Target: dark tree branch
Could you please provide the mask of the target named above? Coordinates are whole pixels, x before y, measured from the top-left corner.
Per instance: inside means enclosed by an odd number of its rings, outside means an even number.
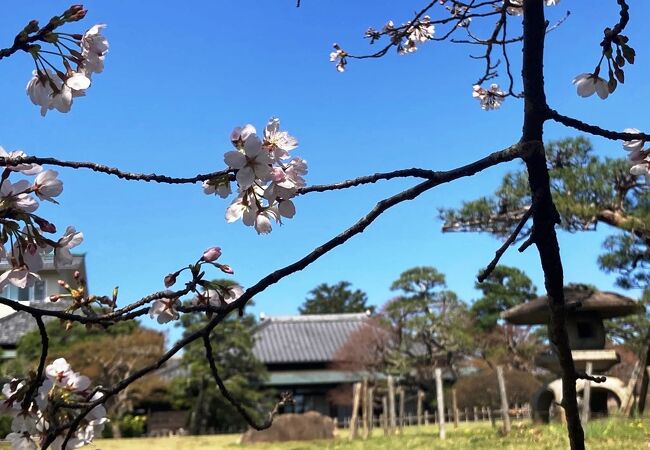
[[[28,156],[27,157],[11,158],[0,157],[0,166],[15,165],[21,163],[32,163],[44,165],[48,165],[78,169],[88,169],[97,172],[115,176],[121,179],[136,181],[154,182],[172,184],[191,184],[212,179],[216,177],[223,176],[233,172],[232,168],[215,172],[200,174],[190,177],[178,178],[165,175],[136,173],[129,172],[97,163],[59,160],[55,158]]]
[[[639,140],[650,141],[650,134],[642,133],[632,133],[612,131],[593,125],[589,124],[568,116],[565,116],[552,109],[548,109],[548,116],[549,118],[564,125],[584,132],[614,140],[623,140],[627,141],[641,139]]]
[[[500,259],[507,249],[517,238],[517,237],[533,213],[533,208],[529,208],[517,225],[514,230],[500,248],[496,251],[495,256],[484,270],[481,272],[477,278],[480,283],[486,280],[496,267]]]
[[[582,379],[590,381],[597,383],[603,383],[607,380],[605,376],[595,376],[582,372],[577,372],[576,375],[577,379]]]
[[[42,383],[44,378],[44,372],[49,346],[49,338],[43,321],[41,315],[37,314],[33,316],[37,323],[41,341],[41,349],[39,361],[34,380],[33,379],[21,405],[23,410],[27,410],[31,407],[32,400]]]
[[[203,335],[203,341],[207,359],[209,364],[212,375],[223,397],[233,406],[252,428],[259,431],[267,429],[272,425],[274,417],[278,414],[281,407],[292,401],[290,393],[286,392],[281,394],[281,399],[268,414],[267,419],[263,422],[258,424],[239,401],[231,394],[220,377],[213,353],[213,349],[210,340],[210,332],[206,331]]]

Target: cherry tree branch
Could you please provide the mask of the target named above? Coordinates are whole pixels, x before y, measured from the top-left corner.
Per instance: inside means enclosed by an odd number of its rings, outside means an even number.
[[[598,126],[586,123],[574,118],[560,114],[557,110],[549,109],[547,113],[549,118],[568,127],[569,127],[594,135],[600,136],[612,140],[623,140],[627,141],[641,139],[639,140],[650,141],[650,134],[644,133],[637,133],[619,132],[605,129]]]
[[[88,169],[97,172],[115,176],[121,179],[133,181],[140,181],[173,184],[191,184],[212,179],[217,177],[226,175],[233,172],[232,168],[219,171],[202,174],[198,174],[192,177],[172,177],[167,175],[136,173],[124,171],[117,168],[91,162],[67,161],[49,157],[26,156],[12,158],[4,157],[0,157],[0,167],[4,166],[20,164],[21,163],[47,165],[77,169]]]
[[[22,405],[23,409],[27,410],[31,404],[32,400],[42,383],[44,376],[45,367],[49,346],[49,338],[43,321],[41,315],[37,314],[33,316],[37,323],[41,341],[41,351],[38,365],[35,376],[23,400]]]
[[[227,388],[219,375],[217,366],[214,358],[212,345],[210,341],[210,332],[206,331],[203,335],[203,342],[206,356],[210,369],[212,375],[222,395],[239,413],[252,428],[259,431],[267,429],[272,425],[275,416],[279,413],[279,409],[286,404],[292,402],[291,394],[286,392],[281,395],[281,399],[268,414],[267,419],[261,423],[257,423],[244,407],[241,402],[234,397]]]
[[[501,257],[517,238],[523,228],[532,215],[533,209],[531,206],[525,213],[513,231],[500,248],[496,251],[495,256],[484,270],[479,275],[477,278],[480,283],[484,282],[495,269]]]

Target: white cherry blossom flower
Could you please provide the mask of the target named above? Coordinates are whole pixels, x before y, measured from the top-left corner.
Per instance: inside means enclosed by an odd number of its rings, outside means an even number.
[[[69,391],[74,392],[81,392],[86,391],[90,387],[91,383],[90,379],[86,376],[80,374],[76,372],[72,372],[66,379],[64,388]]]
[[[243,192],[235,198],[231,204],[226,210],[225,218],[228,223],[234,222],[240,219],[242,219],[245,225],[249,226],[253,226],[255,217],[258,209],[256,204],[255,199],[250,199],[246,192]]]
[[[330,62],[336,62],[336,70],[341,73],[345,71],[345,67],[347,64],[347,60],[346,58],[347,54],[337,43],[333,44],[334,50],[329,56]]]
[[[224,156],[224,162],[230,167],[237,170],[236,179],[241,189],[244,189],[253,185],[256,179],[263,181],[268,181],[270,174],[270,166],[271,162],[268,151],[263,148],[261,143],[256,136],[250,136],[244,143],[243,151],[233,151],[227,152]]]
[[[582,97],[588,97],[596,93],[602,99],[606,99],[609,94],[609,90],[607,81],[592,73],[584,73],[575,77],[572,82],[577,88],[578,95]]]
[[[632,175],[639,176],[644,176],[646,184],[650,185],[650,155],[640,161],[635,161],[636,163],[631,167],[630,172]]]
[[[67,86],[74,91],[83,91],[88,88],[89,88],[91,84],[91,80],[84,73],[78,72],[72,72],[65,82],[66,86]]]
[[[80,45],[83,58],[82,67],[87,76],[93,73],[101,73],[104,69],[104,61],[106,53],[108,52],[109,46],[107,39],[103,36],[102,31],[107,26],[104,24],[96,24],[83,34]]]
[[[67,378],[73,373],[70,364],[63,358],[56,358],[52,363],[47,366],[46,365],[45,374],[52,382],[58,386],[64,386],[67,382]]]
[[[30,434],[25,432],[12,432],[7,435],[5,439],[10,442],[11,446],[11,450],[37,450],[38,446]]]
[[[293,218],[296,212],[295,206],[291,200],[283,200],[278,203],[278,211],[281,216],[287,218]]]
[[[622,144],[625,150],[633,152],[637,152],[641,151],[645,143],[641,138],[636,140],[626,141]],[[642,132],[639,129],[635,128],[625,128],[622,132],[637,134]]]
[[[226,304],[229,304],[237,300],[244,293],[244,289],[239,285],[233,285],[227,287],[223,299]]]
[[[15,267],[4,272],[0,276],[0,288],[2,288],[8,284],[11,284],[22,289],[33,286],[36,281],[41,281],[40,276],[36,273],[30,272],[26,266]]]
[[[256,134],[256,130],[254,126],[250,124],[247,124],[243,127],[235,127],[231,133],[231,141],[236,148],[240,149],[244,149],[244,144],[250,137],[257,138]]]
[[[21,180],[14,184],[12,184],[9,180],[5,180],[0,187],[0,196],[1,198],[0,207],[4,208],[13,207],[28,213],[33,213],[39,207],[38,203],[32,196],[26,193],[31,191],[31,184],[26,180]]]
[[[403,46],[398,47],[398,51],[402,54],[411,53],[417,51],[417,44],[426,42],[434,37],[435,28],[431,21],[429,16],[424,16],[422,19],[409,27],[409,34]]]
[[[56,203],[52,198],[60,195],[63,189],[63,182],[57,178],[58,172],[54,170],[45,170],[37,175],[34,182],[33,187],[34,192],[41,200],[45,200]]]
[[[163,299],[158,299],[153,302],[148,312],[150,317],[153,319],[155,318],[159,324],[167,323],[173,320],[179,320],[179,314],[176,308],[181,305],[177,298],[161,298]]]
[[[10,382],[4,384],[2,390],[4,398],[0,403],[0,413],[13,415],[17,414],[21,407],[17,394],[22,391],[26,384],[24,380],[20,380],[14,377]]]
[[[505,93],[499,89],[498,84],[492,84],[489,89],[486,90],[479,85],[473,85],[473,91],[472,96],[478,99],[483,110],[491,110],[498,109],[501,105],[505,98]]]
[[[51,78],[55,75],[49,70],[44,73],[35,70],[32,72],[33,76],[28,83],[26,89],[27,94],[34,105],[40,106],[41,108],[40,112],[41,116],[45,116],[50,105],[51,99],[54,93],[47,76]]]
[[[269,234],[272,230],[272,219],[279,223],[279,213],[277,212],[277,208],[268,208],[263,211],[259,212],[255,218],[254,227],[258,234]]]
[[[53,252],[55,253],[54,262],[56,267],[67,265],[69,265],[73,262],[73,258],[70,249],[75,247],[83,241],[83,233],[77,232],[75,228],[71,226],[68,226],[63,236],[58,241],[58,245]]]
[[[274,160],[284,160],[290,157],[288,152],[298,147],[298,142],[296,138],[288,134],[288,131],[280,131],[280,121],[276,118],[271,118],[264,129],[264,145],[270,147],[272,156]]]
[[[221,198],[226,198],[232,193],[231,186],[229,181],[220,182],[215,185],[211,180],[207,180],[202,183],[203,190],[205,194],[210,195],[214,194],[219,196]]]
[[[50,105],[50,109],[54,108],[60,112],[65,113],[69,112],[71,108],[73,100],[73,92],[71,88],[65,84],[62,84],[52,97]]]

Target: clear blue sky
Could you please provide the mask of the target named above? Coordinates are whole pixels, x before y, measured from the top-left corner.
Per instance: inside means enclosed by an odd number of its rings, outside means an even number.
[[[369,2],[303,0],[300,10],[293,1],[85,1],[89,13],[83,25],[67,28],[76,33],[96,23],[108,23],[107,34],[111,46],[104,73],[96,76],[86,98],[77,99],[69,115],[52,112],[42,119],[23,91],[33,68],[32,58],[22,53],[2,62],[0,144],[9,150],[22,149],[31,155],[95,161],[133,171],[162,173],[181,176],[222,169],[232,127],[251,122],[261,131],[268,118],[276,115],[301,144],[294,153],[309,161],[308,184],[332,182],[371,173],[409,167],[445,169],[466,163],[517,141],[521,127],[523,102],[508,98],[500,112],[483,112],[471,96],[471,86],[484,68],[467,54],[477,49],[445,43],[426,43],[414,54],[402,57],[392,53],[380,60],[350,62],[346,73],[338,74],[327,58],[334,41],[356,54],[370,49],[362,36],[368,26],[379,27],[389,19],[400,23],[425,2],[376,0]],[[291,263],[357,220],[379,200],[413,184],[415,180],[393,181],[342,192],[314,194],[296,199],[297,216],[264,237],[239,223],[225,224],[224,211],[230,201],[203,195],[199,185],[178,187],[121,181],[111,177],[61,169],[65,187],[60,207],[42,206],[62,231],[72,223],[87,236],[79,250],[86,252],[91,291],[107,295],[118,284],[122,303],[162,288],[162,276],[196,259],[207,246],[218,245],[223,249],[222,261],[234,266],[238,282],[248,287],[270,271]],[[389,211],[362,234],[309,267],[256,296],[255,312],[292,315],[314,285],[347,280],[367,292],[372,304],[380,305],[390,298],[389,284],[404,270],[417,265],[433,265],[446,274],[448,286],[469,302],[478,296],[473,287],[476,273],[489,262],[500,242],[484,234],[441,234],[436,208],[454,206],[495,189],[505,171],[519,168],[517,161],[435,190]],[[632,18],[627,33],[639,56],[635,66],[626,71],[626,83],[608,100],[578,98],[570,81],[577,74],[594,70],[603,28],[614,24],[618,17],[615,2],[566,1],[546,11],[552,22],[571,9],[571,17],[547,38],[546,74],[549,104],[564,113],[619,130],[629,126],[649,130],[646,100],[649,96],[646,22],[650,8],[645,0],[630,0]],[[612,289],[614,278],[599,272],[596,262],[602,240],[610,231],[603,227],[597,233],[559,234],[567,282],[589,282],[603,289]],[[69,2],[29,0],[8,5],[0,18],[0,47],[9,46],[16,32],[31,18],[43,20],[69,7]],[[536,251],[532,248],[522,255],[511,249],[501,262],[524,269],[540,289],[543,284]],[[625,156],[619,143],[593,138],[600,156]],[[577,134],[573,131],[550,123],[545,131],[548,140]],[[520,47],[512,47],[511,56],[518,74]]]

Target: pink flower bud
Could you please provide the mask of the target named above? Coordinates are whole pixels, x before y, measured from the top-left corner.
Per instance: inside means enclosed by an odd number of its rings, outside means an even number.
[[[58,280],[57,282],[60,286],[65,287],[66,283],[67,284],[65,280]]]
[[[202,257],[203,261],[210,262],[214,261],[220,257],[221,255],[221,251],[220,247],[211,247],[207,249],[204,252]]]
[[[49,298],[51,302],[55,302],[59,300],[60,300],[60,296],[58,295],[51,295]]]
[[[80,273],[79,271],[75,271],[73,275],[73,276],[75,279],[79,279],[81,274]]]
[[[176,283],[177,274],[175,273],[171,273],[164,277],[164,284],[166,288],[168,288],[172,286]]]
[[[221,271],[227,274],[234,274],[234,270],[228,265],[220,265],[222,264],[218,265],[218,266]]]

